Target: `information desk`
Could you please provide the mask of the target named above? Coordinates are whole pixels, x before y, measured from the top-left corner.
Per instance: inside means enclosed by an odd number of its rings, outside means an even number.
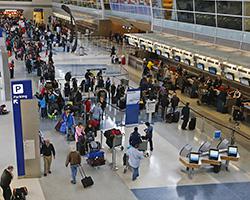
[[[179,157],[179,161],[186,167],[186,171],[188,174],[189,178],[192,178],[194,168],[195,169],[199,169],[201,166],[201,162],[198,163],[200,164],[190,163],[188,159],[184,157]]]
[[[221,154],[218,160],[212,160],[208,158],[208,154],[206,154],[200,155],[204,158],[201,158],[198,164],[192,163],[190,163],[188,158],[184,157],[179,157],[179,161],[184,165],[188,174],[190,178],[192,178],[193,172],[194,169],[198,169],[204,165],[209,165],[213,166],[213,170],[216,174],[217,173],[220,171],[222,164],[224,164],[227,171],[228,171],[229,162],[231,161],[238,162],[240,157],[238,153],[236,157],[227,155],[227,152],[223,151],[224,153],[219,152],[221,153]],[[222,162],[225,161],[225,163]]]

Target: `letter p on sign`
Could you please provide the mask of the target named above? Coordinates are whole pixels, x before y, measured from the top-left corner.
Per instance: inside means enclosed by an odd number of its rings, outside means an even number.
[[[23,84],[14,84],[13,87],[13,94],[16,94],[14,95],[19,94],[23,94],[24,93],[24,89]]]

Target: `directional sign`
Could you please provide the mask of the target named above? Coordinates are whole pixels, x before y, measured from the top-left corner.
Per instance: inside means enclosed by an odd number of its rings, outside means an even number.
[[[20,104],[20,100],[27,99],[31,99],[33,98],[32,91],[32,84],[31,80],[24,80],[22,81],[13,81],[11,82],[12,94],[13,114],[14,120],[15,140],[16,148],[17,166],[18,176],[24,176],[25,174],[25,169],[24,152],[23,137],[22,128],[21,111]]]

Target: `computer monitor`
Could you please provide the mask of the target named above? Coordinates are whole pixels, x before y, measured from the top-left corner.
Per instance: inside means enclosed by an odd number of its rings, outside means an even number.
[[[228,149],[228,156],[230,156],[237,157],[238,151],[238,147],[236,146],[229,146]]]
[[[226,73],[225,76],[228,80],[234,80],[234,74],[230,73]]]
[[[218,70],[214,67],[209,67],[209,72],[214,75],[216,75],[217,71]]]
[[[174,60],[178,62],[182,61],[181,60],[180,56],[174,56]]]
[[[210,149],[209,152],[209,159],[212,160],[218,160],[219,158],[219,150],[215,149]]]
[[[200,154],[196,152],[191,152],[189,155],[189,163],[193,163],[198,164],[199,162]]]
[[[202,70],[204,70],[204,64],[200,63],[198,63],[197,65],[197,69],[198,68]]]
[[[161,55],[162,54],[160,50],[155,50],[155,52],[157,55]]]

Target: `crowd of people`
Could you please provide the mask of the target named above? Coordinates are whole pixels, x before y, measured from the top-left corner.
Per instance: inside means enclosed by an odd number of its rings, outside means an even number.
[[[156,113],[158,110],[159,106],[161,106],[162,115],[161,116],[164,120],[165,116],[166,108],[171,108],[170,112],[174,112],[179,103],[179,99],[176,94],[176,90],[180,89],[181,93],[185,94],[192,98],[199,98],[198,103],[202,103],[215,106],[218,112],[225,113],[229,112],[233,108],[232,114],[235,120],[241,121],[244,120],[242,110],[244,101],[241,93],[239,89],[234,89],[227,85],[223,85],[220,75],[213,79],[209,76],[205,77],[204,73],[199,76],[192,74],[183,68],[179,65],[176,67],[167,65],[162,62],[157,60],[155,61],[149,59],[143,58],[143,70],[142,77],[140,82],[140,86],[142,93],[142,101],[144,106],[147,99],[156,99],[158,103],[157,102]],[[234,102],[231,105],[230,102]]]

